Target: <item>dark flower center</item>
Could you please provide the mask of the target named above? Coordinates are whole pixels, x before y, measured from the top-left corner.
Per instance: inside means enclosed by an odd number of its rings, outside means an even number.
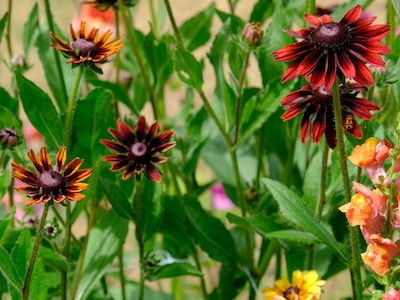
[[[39,186],[45,191],[43,192],[50,193],[50,192],[57,193],[64,185],[64,179],[62,175],[59,173],[51,170],[49,171],[44,171],[44,172],[40,174],[38,181]]]
[[[283,295],[285,298],[286,299],[299,299],[298,295],[300,291],[300,289],[298,287],[292,286],[285,290],[283,294]],[[290,296],[292,297],[289,297]]]
[[[97,44],[91,41],[89,41],[85,39],[80,38],[75,41],[71,43],[71,47],[74,52],[78,55],[87,56],[94,52],[98,50]]]
[[[314,94],[313,99],[317,102],[323,104],[329,104],[333,102],[333,100],[331,94],[327,92],[324,86],[322,86],[320,87],[314,91]]]
[[[146,155],[147,151],[148,148],[146,144],[141,142],[136,142],[131,146],[130,151],[134,158],[142,158]]]
[[[331,22],[329,23],[325,23],[318,27],[312,34],[311,39],[314,43],[318,49],[322,49],[326,52],[331,51],[336,52],[334,51],[339,51],[345,48],[351,39],[351,35],[348,27],[339,23]]]

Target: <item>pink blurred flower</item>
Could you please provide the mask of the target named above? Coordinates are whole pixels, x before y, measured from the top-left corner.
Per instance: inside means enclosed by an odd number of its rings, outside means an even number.
[[[226,194],[223,185],[220,183],[215,184],[210,190],[212,195],[211,204],[212,207],[216,209],[223,210],[227,210],[231,209],[235,206],[234,205],[231,200],[230,200]]]
[[[43,137],[31,123],[28,123],[23,126],[23,134],[28,148],[36,148],[42,145],[44,140],[44,138]]]
[[[400,292],[397,290],[393,288],[390,289],[390,290],[382,295],[382,300],[400,300]]]

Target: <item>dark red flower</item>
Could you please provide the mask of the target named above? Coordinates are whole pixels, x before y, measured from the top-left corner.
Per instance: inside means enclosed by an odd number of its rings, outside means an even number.
[[[160,164],[166,162],[168,158],[157,155],[165,152],[174,146],[176,142],[169,142],[175,131],[169,130],[157,135],[159,125],[157,121],[147,128],[145,117],[141,116],[138,120],[136,126],[136,132],[122,120],[117,120],[117,129],[109,129],[109,131],[117,141],[107,140],[101,140],[102,144],[111,150],[119,153],[117,154],[111,154],[104,157],[104,160],[112,164],[111,171],[115,171],[124,170],[122,178],[125,180],[130,178],[134,174],[141,174],[143,171],[149,179],[156,182],[161,182],[161,175],[159,171],[155,166],[156,163]]]
[[[28,156],[39,174],[37,174],[23,167],[16,163],[11,163],[14,170],[12,176],[17,180],[21,182],[22,186],[16,186],[15,190],[28,194],[30,198],[26,204],[27,205],[37,204],[43,202],[48,202],[52,200],[58,204],[68,199],[78,201],[85,197],[81,192],[87,188],[88,184],[80,182],[89,177],[92,173],[91,169],[78,170],[83,163],[83,159],[75,158],[65,167],[66,157],[66,147],[61,147],[56,156],[56,164],[53,170],[49,156],[45,147],[41,147],[39,159],[32,150],[28,152]]]
[[[363,85],[372,85],[374,81],[371,73],[366,64],[381,67],[385,65],[381,55],[390,53],[390,49],[379,41],[389,33],[390,25],[371,25],[377,17],[361,18],[362,12],[362,6],[358,5],[348,11],[339,22],[332,21],[332,16],[324,15],[320,17],[306,14],[305,19],[311,27],[306,29],[294,31],[289,30],[285,31],[292,37],[302,39],[302,41],[286,46],[272,54],[277,61],[293,61],[282,76],[282,81],[285,82],[299,76],[306,75],[313,89],[323,86],[330,92],[336,76],[352,79]]]
[[[298,90],[290,93],[282,100],[281,105],[288,108],[282,116],[283,121],[292,119],[304,111],[301,123],[300,138],[303,143],[305,142],[311,131],[312,141],[316,143],[319,142],[323,134],[325,134],[326,140],[330,148],[335,148],[336,144],[336,137],[332,95],[322,87],[313,90],[310,84]],[[362,138],[362,132],[354,116],[364,120],[371,120],[372,117],[371,110],[379,110],[378,106],[368,99],[356,97],[359,92],[367,90],[364,86],[353,83],[349,85],[349,89],[345,89],[344,87],[340,87],[340,96],[342,115],[342,127],[344,131],[356,138]]]

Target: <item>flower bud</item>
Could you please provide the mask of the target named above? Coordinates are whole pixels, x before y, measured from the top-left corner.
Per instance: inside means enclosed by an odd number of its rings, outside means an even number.
[[[5,128],[1,130],[0,131],[0,145],[3,147],[12,147],[18,144],[19,142],[19,137],[17,133],[14,129],[10,128]]]
[[[261,24],[258,22],[252,22],[246,24],[242,31],[242,39],[247,42],[250,46],[256,46],[260,44],[263,36],[263,32],[261,29]]]
[[[20,72],[24,72],[24,71],[28,70],[28,65],[24,56],[20,54],[12,57],[11,61],[12,69]]]

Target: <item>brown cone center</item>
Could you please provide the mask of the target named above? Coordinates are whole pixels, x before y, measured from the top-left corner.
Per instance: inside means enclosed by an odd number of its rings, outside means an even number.
[[[132,145],[130,151],[131,149],[131,154],[136,158],[142,158],[146,155],[147,151],[148,148],[146,144],[141,142],[137,142]]]
[[[300,289],[298,287],[292,286],[285,291],[284,291],[283,295],[285,299],[299,299],[298,296]]]
[[[85,39],[80,38],[73,42],[72,41],[71,47],[73,51],[79,55],[83,56],[87,56],[96,51],[97,51],[98,48],[95,42],[89,41]]]
[[[341,50],[347,45],[350,40],[351,36],[348,28],[339,23],[332,22],[328,23],[325,23],[318,27],[313,34],[312,39],[317,46],[318,47],[323,49],[327,51],[334,51]]]
[[[59,173],[51,170],[49,171],[44,171],[44,172],[40,174],[38,181],[40,187],[46,192],[56,192],[61,188],[62,188],[64,184],[64,180],[62,175]]]

